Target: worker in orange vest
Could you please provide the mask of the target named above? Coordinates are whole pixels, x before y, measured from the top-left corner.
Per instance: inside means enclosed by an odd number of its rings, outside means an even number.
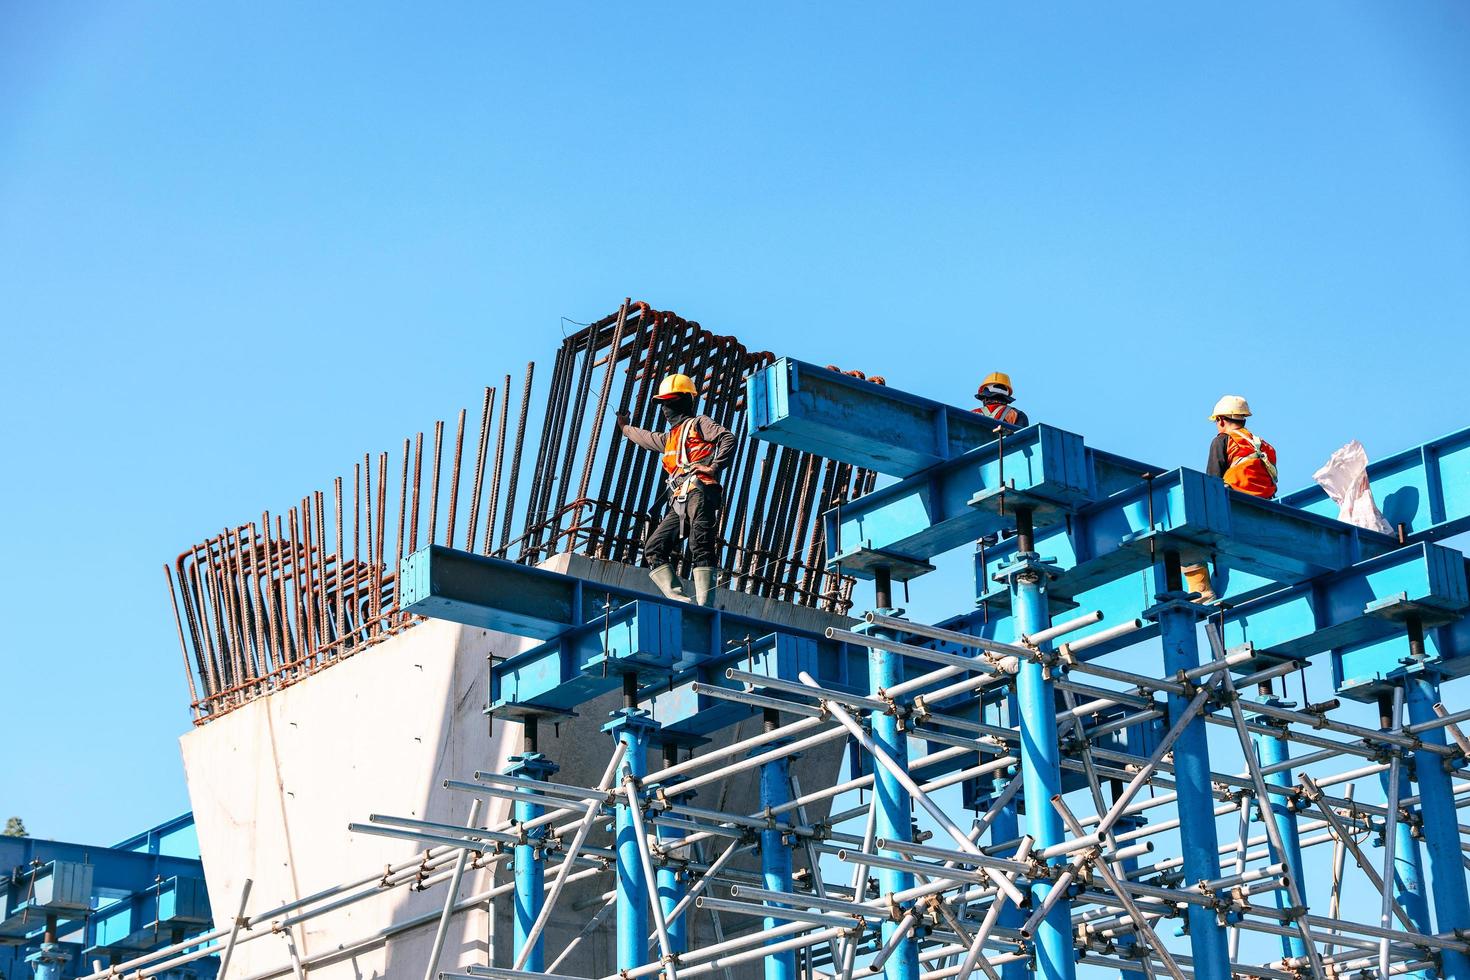
[[[687,538],[691,553],[695,600],[701,605],[710,605],[717,573],[720,513],[723,507],[723,491],[718,477],[733,457],[736,447],[735,435],[708,416],[695,414],[695,383],[683,373],[666,376],[654,397],[669,428],[662,434],[632,426],[627,412],[618,412],[617,422],[623,435],[638,446],[661,454],[670,509],[645,540],[644,554],[650,577],[666,597],[683,601],[690,599],[673,564],[682,541]]]
[[[1225,395],[1218,401],[1209,419],[1216,423],[1217,435],[1210,445],[1206,471],[1210,475],[1220,478],[1232,489],[1255,496],[1270,499],[1277,493],[1277,456],[1275,448],[1245,427],[1245,419],[1253,415],[1245,398],[1235,395]],[[1210,602],[1216,599],[1207,567],[1200,564],[1183,568],[1189,590],[1200,594],[1197,601]]]
[[[981,383],[974,397],[981,402],[981,406],[971,411],[1019,427],[1026,427],[1029,423],[1026,414],[1013,406],[1014,394],[1010,376],[1003,372],[991,372]]]

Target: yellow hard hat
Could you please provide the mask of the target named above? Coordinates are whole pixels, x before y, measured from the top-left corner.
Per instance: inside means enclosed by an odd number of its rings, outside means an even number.
[[[666,400],[684,393],[693,397],[696,393],[695,384],[689,376],[682,374],[673,374],[665,378],[660,384],[658,392],[654,397],[655,400]]]
[[[1209,418],[1212,422],[1222,417],[1240,418],[1249,417],[1252,413],[1248,403],[1244,397],[1236,395],[1225,395],[1217,402]]]
[[[1010,398],[1014,393],[1010,377],[1007,373],[995,371],[987,375],[982,381],[976,393],[977,400],[984,400],[989,396],[1003,393],[1005,397]],[[998,392],[994,389],[1002,389],[1002,392]]]

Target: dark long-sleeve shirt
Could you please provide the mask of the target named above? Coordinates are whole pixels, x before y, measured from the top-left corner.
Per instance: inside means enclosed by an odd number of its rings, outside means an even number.
[[[726,428],[707,416],[694,416],[695,433],[704,441],[713,445],[713,453],[701,462],[710,468],[717,478],[732,459],[736,449],[736,436]],[[663,453],[669,433],[658,433],[629,425],[623,429],[624,436],[638,446],[659,453]]]
[[[1226,434],[1220,432],[1210,444],[1206,471],[1207,475],[1222,478],[1230,464],[1228,449],[1230,440]]]

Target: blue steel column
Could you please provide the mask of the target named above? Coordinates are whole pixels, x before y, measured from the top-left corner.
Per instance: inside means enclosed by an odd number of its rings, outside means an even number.
[[[627,800],[623,799],[616,807],[616,887],[617,969],[621,971],[633,969],[651,962],[649,947],[651,933],[649,892],[642,871],[639,848]],[[603,728],[625,744],[627,750],[622,771],[640,780],[647,775],[647,753],[651,735],[658,727],[637,705],[637,676],[630,673],[623,678],[624,708]]]
[[[688,952],[688,924],[690,917],[687,913],[679,916],[678,920],[671,920],[672,912],[687,891],[687,876],[682,867],[667,863],[657,867],[655,872],[658,898],[666,922],[672,951],[676,956]],[[682,839],[687,833],[681,828],[661,825],[655,828],[657,839],[663,844],[671,844]],[[677,743],[668,742],[663,745],[664,765],[668,767],[677,763]],[[665,785],[666,789],[680,781],[676,778]]]
[[[1184,887],[1193,887],[1198,881],[1219,878],[1218,837],[1215,823],[1211,773],[1205,720],[1197,716],[1177,739],[1173,750],[1180,825]],[[1207,609],[1189,601],[1183,591],[1178,552],[1169,551],[1154,565],[1158,604],[1144,614],[1159,621],[1165,672],[1168,676],[1200,665],[1196,623]],[[1213,910],[1192,904],[1186,913],[1196,980],[1230,980],[1227,934]],[[1191,698],[1170,692],[1168,702],[1171,719],[1183,714]]]
[[[1392,885],[1396,900],[1416,929],[1426,934],[1434,933],[1424,885],[1420,844],[1414,835],[1412,820],[1390,820],[1391,828],[1395,836],[1393,878]],[[1398,727],[1399,719],[1393,716],[1394,695],[1386,692],[1378,697],[1380,728],[1386,731]],[[1398,799],[1403,800],[1413,795],[1409,769],[1409,760],[1406,756],[1399,765]],[[1389,785],[1389,773],[1386,769],[1379,777],[1387,800]],[[1430,974],[1424,970],[1405,975],[1416,980],[1429,980]]]
[[[769,891],[793,892],[793,863],[791,850],[781,831],[769,827],[760,831],[760,852],[763,887]],[[790,795],[789,758],[782,758],[763,764],[760,768],[760,804],[764,812],[788,802]],[[764,973],[766,980],[797,980],[795,950],[767,955],[764,960]],[[767,708],[764,713],[764,727],[767,732],[773,731],[779,724],[778,712]],[[789,921],[774,915],[765,915],[763,925],[766,930],[771,930]],[[765,750],[783,743],[776,742],[761,748]]]
[[[1272,819],[1277,828],[1286,851],[1285,855],[1276,855],[1268,843],[1274,860],[1285,864],[1287,873],[1302,895],[1305,890],[1299,834],[1296,821],[1286,796],[1271,794],[1269,805]],[[1260,766],[1264,769],[1288,761],[1290,757],[1289,743],[1281,736],[1254,732],[1252,736]],[[1305,957],[1308,953],[1298,932],[1293,931],[1280,937],[1283,955],[1287,957]],[[1294,784],[1289,767],[1276,771],[1267,771],[1263,777],[1268,785],[1291,788]],[[1279,888],[1272,892],[1277,909],[1287,908],[1290,900],[1286,889]],[[1267,703],[1280,703],[1271,696],[1270,684],[1263,684],[1260,691]],[[1275,723],[1258,718],[1257,722],[1275,728]]]
[[[1034,839],[1036,851],[1062,843],[1065,834],[1061,817],[1051,803],[1052,797],[1062,792],[1060,749],[1056,720],[1057,707],[1054,688],[1046,666],[1027,660],[1021,663],[1015,684],[1020,717],[1021,761],[1027,833]],[[1016,512],[1018,551],[1013,561],[998,572],[997,577],[1009,581],[1017,639],[1046,629],[1050,618],[1044,579],[1052,572],[1035,552],[1032,511],[1023,507]],[[1074,980],[1076,968],[1071,925],[1071,903],[1065,899],[1058,901],[1037,930],[1035,955],[1036,969],[1042,980]],[[1051,891],[1051,883],[1039,880],[1031,885],[1031,901],[1038,906]]]
[[[911,802],[902,786],[884,767],[874,764],[875,838],[903,842],[912,841]],[[888,712],[873,712],[870,731],[875,742],[903,768],[908,768],[907,738],[898,728],[898,717]],[[874,692],[891,688],[902,681],[904,671],[901,655],[872,649],[869,653],[870,688]],[[885,980],[919,980],[918,948],[912,933],[899,943],[884,965]],[[898,612],[892,605],[891,576],[888,567],[875,567],[875,604],[879,613],[892,616]],[[911,873],[889,868],[878,868],[877,875],[880,893],[886,895],[912,888],[915,882]],[[885,918],[880,933],[885,944],[898,925],[890,918]],[[902,854],[889,850],[881,853],[900,859]],[[890,636],[886,631],[875,631],[875,635]]]
[[[514,846],[514,955],[519,959],[531,929],[540,913],[545,896],[544,883],[545,860],[541,849],[548,829],[544,826],[522,833],[523,842]],[[560,768],[537,751],[537,718],[529,715],[524,721],[524,752],[511,758],[506,774],[545,781]],[[522,827],[545,812],[545,807],[535,803],[515,801],[513,812],[514,820]],[[538,973],[544,971],[544,935],[538,937],[522,969]]]
[[[1470,907],[1451,777],[1442,764],[1443,757],[1428,749],[1420,749],[1413,752],[1434,905],[1436,932],[1445,933],[1470,928]],[[1404,683],[1410,724],[1419,724],[1436,720],[1433,705],[1439,701],[1438,678],[1423,672],[1406,678]],[[1470,956],[1446,950],[1441,955],[1441,976],[1449,980],[1470,980]],[[1417,621],[1410,621],[1411,658],[1423,660],[1423,630]],[[1426,747],[1447,745],[1444,728],[1434,727],[1420,733],[1419,738]]]
[[[35,980],[61,980],[64,966],[70,959],[70,954],[57,943],[57,917],[53,914],[46,917],[42,943],[38,951],[27,956],[26,961],[32,965]]]

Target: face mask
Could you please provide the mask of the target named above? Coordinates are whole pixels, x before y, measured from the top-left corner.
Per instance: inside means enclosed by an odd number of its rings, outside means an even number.
[[[684,398],[677,398],[661,402],[659,406],[664,418],[669,425],[676,425],[688,417],[689,407]]]

